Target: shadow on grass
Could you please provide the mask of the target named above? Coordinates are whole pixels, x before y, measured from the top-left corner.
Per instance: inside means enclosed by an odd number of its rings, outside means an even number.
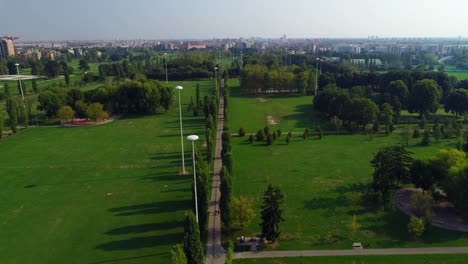
[[[303,104],[301,105],[296,105],[294,111],[297,113],[284,116],[282,118],[283,121],[296,121],[295,129],[296,128],[304,128],[306,127],[311,128],[315,126],[315,121],[321,120],[317,117],[315,117],[313,109],[311,104]]]
[[[148,214],[152,214],[172,212],[180,211],[185,210],[190,207],[191,201],[189,200],[173,200],[169,201],[162,201],[150,203],[119,207],[111,208],[108,210],[111,212],[116,213],[116,216],[127,216],[144,214],[144,215]]]
[[[126,226],[110,230],[105,233],[105,234],[110,235],[121,235],[126,234],[141,233],[159,230],[166,230],[170,229],[179,228],[184,225],[182,221],[169,221],[171,222],[166,222],[147,224],[134,225]]]
[[[140,259],[145,258],[164,255],[167,255],[163,253],[159,253],[157,254],[151,254],[139,256],[131,257],[116,259],[107,260],[95,262],[87,263],[90,264],[101,264],[114,262],[118,262],[126,260]]]
[[[119,240],[106,243],[96,246],[96,249],[107,251],[128,250],[132,250],[159,246],[166,245],[170,245],[174,243],[174,241],[182,241],[183,235],[180,233],[176,233],[172,234],[169,234],[153,236],[141,237],[136,237],[128,239],[123,240]]]

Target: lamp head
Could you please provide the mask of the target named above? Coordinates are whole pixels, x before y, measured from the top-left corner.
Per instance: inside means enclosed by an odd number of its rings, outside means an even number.
[[[189,135],[188,137],[187,135],[187,140],[191,141],[195,141],[199,139],[199,136],[197,135]]]
[[[175,89],[178,90],[183,90],[183,87],[181,86],[176,86]]]

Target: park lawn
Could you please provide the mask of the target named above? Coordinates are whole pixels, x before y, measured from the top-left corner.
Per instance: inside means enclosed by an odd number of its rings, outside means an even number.
[[[286,258],[264,259],[250,259],[234,260],[233,264],[295,264],[299,263],[304,264],[322,263],[335,264],[349,264],[356,263],[363,264],[374,263],[391,264],[395,263],[404,264],[445,264],[466,263],[467,254],[433,254],[429,255],[407,255],[375,256],[343,256],[321,257],[296,257]]]
[[[445,72],[450,76],[455,76],[459,81],[468,79],[468,72]]]
[[[246,138],[233,137],[234,174],[233,179],[233,195],[246,195],[254,199],[256,210],[256,217],[244,232],[235,232],[230,239],[243,235],[247,236],[259,234],[261,196],[268,184],[278,185],[285,196],[284,211],[285,222],[280,224],[281,234],[276,250],[332,249],[349,249],[353,242],[359,241],[368,248],[440,246],[456,246],[465,245],[468,241],[468,235],[435,228],[422,238],[426,243],[409,242],[407,231],[408,218],[400,212],[393,210],[384,211],[374,207],[362,196],[372,179],[372,168],[369,163],[375,152],[380,148],[398,144],[401,136],[396,133],[386,137],[382,135],[375,136],[371,142],[368,136],[360,134],[335,136],[326,136],[320,141],[315,135],[304,141],[299,135],[294,135],[291,144],[286,146],[284,134],[271,146],[266,146],[264,142],[254,142],[253,146],[246,143]],[[455,137],[436,142],[432,139],[431,145],[426,147],[419,146],[421,139],[410,139],[409,150],[414,152],[414,158],[431,158],[442,148],[454,148],[456,141]],[[355,213],[361,228],[354,236],[347,227]]]
[[[178,175],[181,165],[178,109],[176,101],[168,113],[149,116],[137,116],[125,117],[108,124],[90,127],[62,128],[31,128],[0,141],[0,164],[2,171],[0,181],[0,263],[105,263],[109,262],[136,263],[167,263],[171,245],[182,242],[184,212],[192,208],[191,177]],[[184,82],[183,100],[184,130],[186,135],[194,133],[202,136],[196,147],[202,146],[204,132],[203,117],[192,117],[192,113],[185,111],[190,95],[195,95],[195,82]],[[185,141],[186,167],[191,171],[191,146]],[[200,81],[202,92],[206,94],[213,84],[209,81]]]
[[[283,131],[302,131],[306,128],[312,129],[316,126],[313,116],[312,104],[313,100],[313,96],[291,96],[265,95],[261,96],[255,95],[247,95],[239,91],[239,79],[229,79],[230,88],[229,113],[229,125],[232,130],[237,132],[240,127],[244,127],[249,132],[255,132],[259,129],[269,125],[268,118],[270,115],[272,120],[279,124],[273,125],[269,124],[272,129],[280,129]]]

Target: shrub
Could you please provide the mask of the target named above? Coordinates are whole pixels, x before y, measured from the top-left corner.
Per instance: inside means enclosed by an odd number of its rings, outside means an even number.
[[[239,133],[238,133],[240,137],[244,137],[246,133],[246,129],[243,127],[242,126],[239,130]]]

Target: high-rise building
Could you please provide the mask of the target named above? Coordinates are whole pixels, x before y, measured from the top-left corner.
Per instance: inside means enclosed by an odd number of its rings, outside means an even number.
[[[15,55],[14,47],[13,42],[12,40],[4,38],[0,38],[0,58],[8,58],[6,57]]]

